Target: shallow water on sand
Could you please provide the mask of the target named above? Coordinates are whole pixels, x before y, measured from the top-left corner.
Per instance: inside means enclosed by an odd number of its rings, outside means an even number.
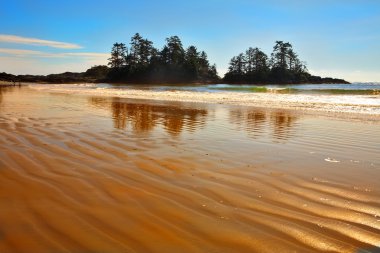
[[[26,87],[9,87],[0,89],[0,252],[313,252],[317,251],[338,252],[373,252],[380,243],[380,118],[353,118],[328,114],[318,115],[278,109],[263,109],[245,106],[152,101],[39,92]]]

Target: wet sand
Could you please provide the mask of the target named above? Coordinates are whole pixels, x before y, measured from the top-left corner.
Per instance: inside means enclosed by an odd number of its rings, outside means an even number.
[[[374,252],[380,244],[380,119],[374,118],[357,120],[301,113],[297,111],[240,106],[154,101],[38,92],[27,87],[7,87],[0,90],[0,252],[240,252]]]

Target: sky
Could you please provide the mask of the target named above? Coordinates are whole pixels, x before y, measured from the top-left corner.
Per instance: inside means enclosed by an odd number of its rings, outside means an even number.
[[[0,71],[15,74],[40,74],[61,73],[66,71],[81,72],[95,65],[106,65],[113,43],[118,42],[129,43],[130,39],[136,32],[154,42],[154,46],[161,49],[167,37],[177,34],[185,47],[192,45],[207,52],[210,63],[216,63],[218,71],[221,76],[227,71],[230,59],[250,47],[258,47],[270,56],[275,40],[290,42],[302,61],[305,61],[310,73],[327,77],[343,78],[349,81],[380,82],[380,0],[374,0],[276,0],[257,1],[253,0],[125,0],[0,0]]]

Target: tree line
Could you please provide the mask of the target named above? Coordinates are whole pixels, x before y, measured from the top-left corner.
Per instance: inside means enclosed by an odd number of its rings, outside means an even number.
[[[204,51],[200,51],[194,46],[190,46],[184,50],[181,40],[178,36],[172,36],[166,39],[166,43],[161,50],[156,49],[151,41],[142,37],[138,32],[131,39],[129,47],[122,43],[115,43],[112,48],[111,55],[109,62],[110,70],[107,76],[107,81],[143,83],[177,83],[181,82],[188,83],[196,82],[201,83],[215,83],[224,82],[232,84],[263,84],[276,83],[280,84],[291,83],[348,83],[344,80],[331,78],[323,78],[309,74],[305,62],[301,61],[289,42],[280,41],[276,41],[270,57],[258,48],[248,48],[245,52],[233,57],[230,61],[228,71],[222,80],[217,74],[216,65],[210,65],[207,55]]]
[[[108,65],[111,68],[107,76],[107,80],[121,82],[150,83],[164,83],[187,82],[215,82],[219,80],[217,73],[215,64],[211,66],[208,60],[207,55],[204,51],[199,51],[196,46],[191,45],[185,49],[179,37],[174,35],[166,39],[166,43],[160,51],[153,46],[153,42],[143,37],[137,32],[130,40],[129,47],[123,43],[114,43]]]
[[[258,48],[248,48],[245,52],[233,57],[230,61],[228,72],[224,75],[224,81],[228,83],[264,84],[273,83],[281,84],[288,83],[347,83],[344,80],[331,78],[323,78],[309,74],[305,63],[299,59],[297,54],[293,49],[292,45],[288,42],[276,41],[271,54],[270,57]]]

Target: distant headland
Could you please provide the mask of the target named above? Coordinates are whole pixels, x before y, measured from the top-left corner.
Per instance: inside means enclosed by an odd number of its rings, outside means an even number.
[[[13,75],[4,72],[0,74],[0,80],[11,83],[22,82],[55,83],[94,82],[159,84],[166,83],[177,83],[186,84],[203,83],[254,84],[292,84],[313,83],[317,84],[324,83],[349,83],[342,79],[320,77],[311,75],[307,70],[305,62],[301,61],[289,42],[276,41],[270,57],[258,48],[248,48],[245,52],[233,57],[230,61],[228,71],[222,79],[217,75],[216,64],[210,65],[206,52],[200,51],[193,44],[185,49],[179,37],[174,35],[166,39],[166,43],[161,50],[154,47],[153,42],[136,33],[130,40],[129,47],[122,43],[114,43],[108,61],[108,66],[104,65],[94,66],[84,72],[79,73],[67,72],[59,74],[41,75]]]

